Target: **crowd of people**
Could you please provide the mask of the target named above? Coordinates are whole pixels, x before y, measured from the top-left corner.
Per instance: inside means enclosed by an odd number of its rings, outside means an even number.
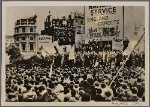
[[[6,93],[6,101],[9,102],[85,102],[96,101],[94,102],[101,101],[145,101],[145,52],[132,52],[130,56],[123,55],[123,52],[119,51],[112,50],[108,48],[102,50],[94,50],[97,47],[88,48],[88,49],[84,49],[80,47],[76,47],[73,60],[70,58],[70,54],[65,47],[64,50],[64,55],[60,54],[55,46],[56,54],[49,56],[45,56],[45,61],[51,62],[47,65],[43,66],[40,63],[35,65],[33,59],[32,65],[23,64],[19,64],[11,66],[6,66],[6,77],[5,81]],[[93,41],[89,43],[99,43]],[[96,44],[92,45],[89,46],[96,46]]]
[[[86,51],[87,52],[88,51],[93,52],[91,51],[99,52],[111,50],[112,52],[112,41],[111,40],[107,40],[95,39],[91,39],[93,40],[89,40],[88,43],[84,44],[86,43],[82,44],[80,42],[77,46],[76,44],[75,51],[76,52]],[[128,47],[129,41],[127,37],[125,37],[125,39],[123,41],[123,51]]]
[[[36,68],[32,67],[32,68],[25,69],[24,67],[20,67],[19,70],[14,69],[10,68],[6,68],[6,101],[11,102],[66,102],[73,102],[96,101],[115,101],[113,100],[122,101],[145,101],[145,80],[144,82],[145,75],[144,70],[134,67],[129,68],[125,67],[119,72],[118,71],[119,68],[104,68],[100,66],[95,68],[85,67],[74,67],[70,68],[70,67],[53,69],[53,73],[50,73],[50,69],[49,67],[45,68],[38,67]]]
[[[68,65],[64,59],[64,66],[58,66],[58,60],[56,60],[54,55],[54,62],[51,67],[31,66],[26,67],[25,65],[18,65],[16,69],[16,67],[6,67],[6,101],[9,102],[72,102],[107,101],[145,101],[145,78],[144,65],[140,62],[136,61],[137,56],[135,56],[135,60],[133,60],[134,52],[133,52],[127,63],[132,64],[129,66],[125,65],[120,71],[120,66],[116,60],[114,66],[104,62],[101,63],[99,59],[96,58],[96,63],[98,60],[99,64],[95,65],[94,59],[88,60],[90,54],[86,52],[87,56],[84,55],[84,61],[83,65],[79,63],[76,56],[75,64],[74,62],[72,66],[68,61]],[[121,56],[120,63],[121,63],[122,58]],[[132,59],[132,62],[129,60]],[[120,55],[122,54],[117,53]],[[67,59],[67,55],[66,58]]]
[[[54,58],[54,65],[58,67],[63,66],[69,66],[73,67],[72,66],[80,67],[84,66],[89,67],[97,66],[94,64],[103,65],[103,67],[108,66],[121,66],[126,60],[125,66],[129,67],[134,66],[144,68],[145,64],[145,53],[143,52],[134,52],[134,51],[131,53],[129,59],[128,57],[127,59],[128,55],[124,55],[123,52],[119,51],[112,51],[108,50],[110,51],[96,52],[95,51],[89,52],[91,51],[85,52],[87,51],[81,52],[83,51],[79,52],[76,52],[74,56],[76,56],[72,59],[70,59],[69,54],[67,51],[62,55],[58,53],[55,54],[53,58]]]
[[[112,46],[112,41],[105,41],[107,40],[103,41],[100,39],[101,40],[97,39],[95,40],[94,38],[93,40],[89,40],[88,43],[84,44],[80,44],[80,42],[77,46],[76,44],[75,51],[76,52],[82,52],[80,51],[84,52],[83,51],[89,52],[88,51],[92,52],[93,51],[98,52],[102,52],[103,50],[106,51],[111,50]]]

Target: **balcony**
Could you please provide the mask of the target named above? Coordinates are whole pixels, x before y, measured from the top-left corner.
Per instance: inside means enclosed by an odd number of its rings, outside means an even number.
[[[20,22],[16,23],[15,22],[15,26],[21,25],[20,24]]]
[[[29,24],[31,25],[27,24],[21,24],[23,25],[19,24],[15,24],[15,28],[25,27],[34,26],[32,27],[37,27],[36,23],[35,25],[33,24]]]
[[[35,39],[32,40],[28,39],[30,43],[31,42],[35,42]]]
[[[36,22],[34,21],[30,21],[29,20],[28,25],[36,25]]]
[[[21,23],[21,25],[27,25],[27,23]]]
[[[38,32],[34,31],[32,32],[28,31],[24,31],[26,32],[15,32],[15,35],[20,34],[36,34]]]

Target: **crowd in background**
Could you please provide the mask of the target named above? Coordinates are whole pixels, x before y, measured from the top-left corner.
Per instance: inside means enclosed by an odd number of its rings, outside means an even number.
[[[79,43],[80,44],[76,45],[75,50],[76,54],[78,52],[83,52],[84,51],[88,52],[88,51],[92,52],[93,51],[97,52],[108,51],[112,51],[112,41],[111,40],[107,40],[95,39],[91,39],[93,40],[89,40],[88,43],[83,43],[85,44],[81,43],[83,44]],[[125,37],[125,39],[123,41],[123,51],[128,47],[129,41],[127,37]]]
[[[82,44],[78,43],[80,44],[76,45],[75,50],[75,52],[82,52],[84,51],[89,52],[87,51],[93,52],[91,51],[100,52],[104,51],[113,50],[111,49],[112,47],[112,41],[105,41],[107,40],[103,41],[100,39],[101,40],[97,39],[95,40],[94,38],[93,40],[89,40],[88,43]]]
[[[67,52],[63,54],[65,55],[62,55],[58,53],[55,54],[53,58],[54,58],[54,65],[58,67],[63,66],[67,66],[74,67],[72,66],[80,67],[84,66],[88,67],[92,67],[95,66],[96,63],[100,65],[107,66],[121,66],[126,60],[125,66],[129,67],[134,66],[144,68],[145,64],[145,53],[143,52],[134,52],[134,51],[130,54],[129,58],[127,58],[128,56],[127,55],[123,55],[122,52],[118,51],[108,51],[98,52],[98,53],[94,51],[90,52],[89,50],[88,52],[84,51],[85,52],[79,52],[75,53],[75,55],[74,59],[69,59],[69,53]]]

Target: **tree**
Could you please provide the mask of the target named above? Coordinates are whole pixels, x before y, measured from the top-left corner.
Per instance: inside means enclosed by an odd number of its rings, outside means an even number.
[[[12,46],[8,48],[7,47],[6,52],[9,56],[10,54],[10,58],[9,59],[12,64],[16,63],[18,61],[23,59],[22,55],[19,48],[20,47]]]

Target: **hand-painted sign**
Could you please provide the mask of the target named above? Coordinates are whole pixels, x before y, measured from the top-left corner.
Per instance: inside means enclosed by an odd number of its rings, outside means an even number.
[[[52,43],[52,37],[50,36],[42,35],[44,36],[39,36],[38,39],[38,44],[48,44]]]
[[[113,39],[115,37],[124,38],[122,37],[123,35],[123,7],[119,6],[115,7],[117,6],[88,6],[90,7],[85,7],[86,14],[85,18],[86,16],[86,33],[90,34],[89,35],[89,39],[92,39],[99,38],[103,39],[109,36],[109,39]]]

